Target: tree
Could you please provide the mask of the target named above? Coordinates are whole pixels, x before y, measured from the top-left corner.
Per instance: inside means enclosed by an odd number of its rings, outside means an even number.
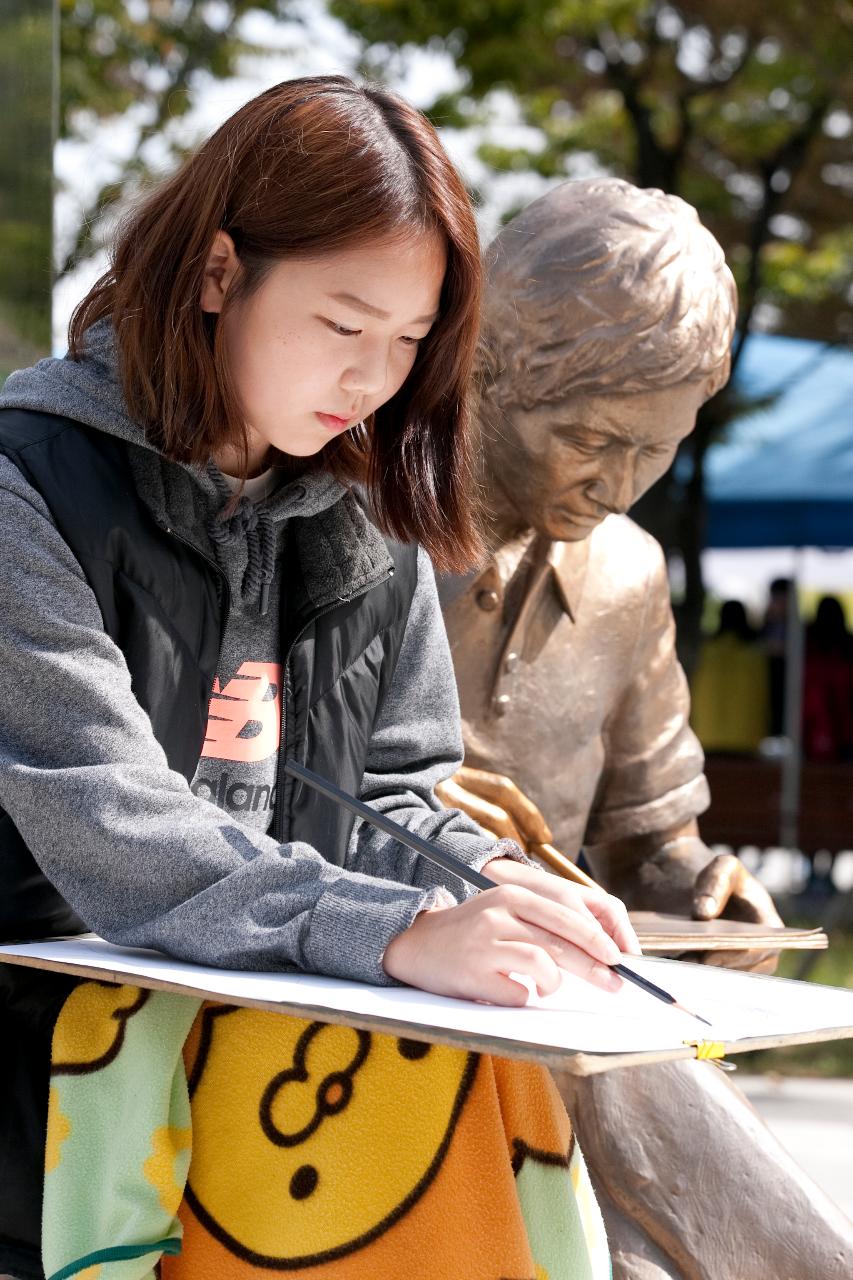
[[[51,167],[53,100],[51,53],[53,46],[53,24],[50,0],[37,3],[16,0],[6,6],[0,21],[0,112],[5,126],[0,132],[0,269],[0,384],[11,369],[32,361],[48,351],[50,338],[50,279],[52,208]]]
[[[465,80],[461,88],[434,101],[429,110],[436,125],[475,126],[487,121],[496,88],[512,93],[522,120],[537,130],[537,145],[519,148],[485,143],[479,153],[495,172],[532,171],[552,180],[572,175],[581,160],[645,186],[657,186],[691,201],[723,245],[739,284],[741,303],[734,363],[756,318],[781,330],[838,342],[853,337],[850,303],[853,278],[853,233],[848,202],[853,184],[853,7],[848,0],[826,0],[817,6],[798,0],[642,0],[332,0],[331,10],[364,39],[364,70],[386,76],[412,46],[426,45],[450,53]],[[704,599],[700,564],[704,457],[732,413],[730,402],[723,395],[707,407],[670,474],[643,509],[644,521],[684,554],[687,584],[680,632],[688,651],[696,637]],[[662,526],[660,513],[676,510],[677,528]]]
[[[244,37],[243,24],[248,14],[268,13],[277,16],[287,11],[287,0],[143,0],[60,0],[61,81],[60,104],[60,137],[86,137],[96,122],[131,113],[137,126],[132,154],[113,179],[101,185],[79,218],[71,242],[65,247],[56,272],[60,278],[82,259],[93,253],[99,224],[123,199],[148,182],[153,175],[176,167],[187,147],[171,126],[190,110],[195,89],[206,79],[226,79],[236,74],[240,58],[248,54],[262,55],[266,50]]]

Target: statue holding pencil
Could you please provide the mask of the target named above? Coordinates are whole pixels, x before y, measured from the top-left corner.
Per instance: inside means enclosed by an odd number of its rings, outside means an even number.
[[[510,221],[490,248],[482,350],[481,429],[490,557],[483,569],[465,579],[446,579],[441,588],[460,694],[466,750],[465,767],[440,791],[447,804],[465,809],[493,833],[512,837],[553,868],[582,849],[598,881],[632,907],[709,920],[719,915],[774,926],[782,924],[768,893],[735,856],[714,857],[701,840],[697,819],[709,802],[701,749],[688,724],[689,695],[677,658],[665,562],[659,545],[624,514],[669,466],[700,406],[727,381],[737,293],[719,246],[684,201],[613,179],[597,179],[558,186]],[[711,1065],[692,1062],[558,1080],[586,1151],[604,1210],[617,1280],[649,1280],[700,1275],[708,1280],[758,1280],[796,1273],[842,1278],[835,1259],[851,1248],[850,1226],[769,1136],[756,1136],[756,1119],[744,1099]],[[721,952],[713,960],[766,969],[776,964],[773,953]],[[624,1138],[637,1132],[656,1134],[653,1162]],[[703,1185],[692,1179],[697,1139],[702,1147]],[[685,1269],[685,1259],[699,1257],[703,1269]],[[772,1224],[787,1223],[784,1245]]]

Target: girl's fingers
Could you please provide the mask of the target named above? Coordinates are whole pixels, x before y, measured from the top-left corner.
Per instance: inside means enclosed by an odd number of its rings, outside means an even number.
[[[523,1007],[527,1002],[529,995],[527,988],[502,973],[495,971],[486,975],[478,985],[476,995],[472,997],[494,1004],[512,1007]]]
[[[625,905],[619,898],[608,894],[602,889],[572,884],[557,880],[558,891],[547,895],[569,907],[589,914],[596,919],[622,950],[639,954],[639,945]],[[555,876],[549,876],[549,880],[556,880]]]
[[[600,964],[582,951],[575,950],[573,954],[567,956],[565,962],[561,962],[561,968],[573,976],[578,977],[607,992],[616,992],[620,990],[623,984],[622,978],[606,965]]]
[[[508,976],[513,972],[530,979],[543,996],[557,991],[564,970],[607,990],[617,990],[621,982],[607,967],[621,958],[618,948],[591,914],[570,909],[519,884],[502,885],[451,907],[421,911],[410,926],[390,941],[383,958],[384,969],[394,979],[441,994],[516,1006],[526,1004],[526,990]]]
[[[559,988],[561,981],[560,968],[549,953],[540,946],[530,942],[513,940],[495,944],[491,951],[490,964],[497,971],[502,974],[513,972],[525,975],[533,981],[540,995],[549,995]]]
[[[585,951],[595,960],[604,964],[617,963],[621,957],[619,947],[608,935],[591,913],[574,910],[538,893],[516,886],[509,886],[497,891],[503,895],[502,903],[512,915],[562,938]]]
[[[627,909],[621,900],[599,889],[571,884],[549,873],[522,865],[503,862],[496,874],[498,883],[506,890],[514,887],[566,913],[561,924],[548,923],[546,919],[526,912],[524,917],[588,949],[600,962],[615,963],[620,959],[614,950],[635,955],[642,954],[636,934],[629,920]],[[589,930],[579,932],[575,922],[585,919]],[[489,876],[489,863],[483,872]],[[567,932],[569,916],[573,922]],[[608,948],[605,938],[614,944]]]
[[[598,912],[592,910],[592,903],[606,903],[611,900],[604,890],[577,885],[541,869],[535,869],[516,863],[511,870],[505,866],[499,882],[505,884],[514,883],[527,888],[581,915],[586,915],[593,920],[599,920]],[[489,875],[489,864],[485,865],[484,874]],[[633,933],[630,927],[626,940],[630,939]],[[613,903],[620,903],[614,897]],[[628,917],[625,911],[623,920]]]
[[[523,877],[519,877],[516,882],[563,906],[583,914],[593,915],[581,893],[582,887],[542,869],[522,867]],[[488,863],[484,871],[488,876]]]
[[[509,927],[513,928],[515,941],[524,941],[546,952],[559,968],[591,982],[606,990],[619,990],[623,981],[606,965],[601,963],[576,946],[562,938],[539,927],[517,919]],[[539,994],[549,994],[541,990]]]
[[[588,893],[592,896],[586,900],[589,909],[623,952],[635,955],[642,955],[641,948],[624,903],[617,897],[605,894],[597,895],[593,891],[582,889],[582,893]]]

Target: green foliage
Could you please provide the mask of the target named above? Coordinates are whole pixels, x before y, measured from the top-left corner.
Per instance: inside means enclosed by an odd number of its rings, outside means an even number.
[[[853,224],[816,238],[811,247],[797,242],[776,242],[770,245],[765,253],[764,284],[767,298],[782,305],[788,300],[799,302],[821,302],[846,288],[853,277]]]
[[[60,275],[93,250],[93,232],[100,218],[129,191],[151,179],[152,172],[144,144],[155,137],[159,143],[158,170],[175,166],[183,157],[183,148],[169,134],[169,124],[187,113],[193,102],[193,91],[206,76],[222,80],[235,74],[239,57],[248,53],[263,55],[265,49],[248,43],[240,34],[240,22],[250,11],[285,15],[289,0],[190,0],[61,0],[61,63],[60,136],[85,135],[90,120],[117,117],[133,108],[141,122],[136,151],[117,181],[104,185],[81,220],[78,235],[59,270]]]
[[[538,130],[538,145],[519,147],[492,128],[479,156],[495,174],[526,171],[557,179],[591,167],[628,178],[643,187],[659,187],[691,202],[723,245],[739,284],[741,336],[750,330],[761,303],[780,330],[835,342],[853,336],[849,195],[853,180],[853,4],[845,0],[558,0],[330,0],[331,10],[364,39],[364,66],[376,75],[391,75],[413,45],[445,50],[454,60],[463,86],[442,100],[442,109],[457,127],[482,127],[501,88],[514,98],[522,122]],[[686,484],[671,471],[634,510],[639,520],[685,561],[685,592],[678,619],[680,655],[689,667],[702,615],[703,466],[707,448],[735,413],[731,398],[722,395],[705,407],[679,455]]]
[[[234,34],[235,23],[249,10],[277,11],[275,0],[227,0],[218,21],[211,23],[211,6],[198,0],[140,0],[132,5],[123,0],[60,0],[62,72],[60,112],[64,134],[74,127],[75,116],[81,111],[102,117],[119,114],[140,103],[159,108],[163,95],[169,95],[168,116],[181,116],[190,105],[186,91],[192,73],[203,70],[218,78],[233,74],[235,59],[246,48]]]
[[[51,157],[52,137],[51,50],[53,41],[50,4],[18,4],[8,6],[0,17],[0,117],[6,124],[0,131],[0,277],[3,286],[0,313],[0,376],[10,368],[47,352],[50,342],[50,275],[52,228],[52,180]]]
[[[696,205],[742,272],[744,324],[763,295],[784,313],[790,300],[801,332],[809,330],[801,305],[807,295],[822,303],[814,312],[814,335],[835,339],[846,331],[849,256],[825,245],[850,220],[840,176],[851,162],[849,121],[840,113],[853,111],[853,10],[847,0],[836,0],[817,6],[797,0],[739,0],[429,0],[332,0],[331,10],[364,39],[364,64],[374,74],[385,75],[410,46],[441,48],[452,55],[465,81],[459,93],[442,98],[441,115],[457,127],[482,123],[495,87],[508,90],[518,103],[523,121],[541,132],[541,146],[522,148],[486,142],[478,154],[497,173],[528,170],[550,178],[569,174],[578,155],[593,156],[602,169],[683,195]],[[787,241],[774,219],[788,209],[804,221],[804,233],[800,242]]]
[[[446,52],[454,59],[464,81],[459,91],[438,97],[428,110],[437,125],[462,129],[490,123],[495,89],[507,89],[518,104],[522,119],[539,133],[537,146],[516,146],[491,137],[480,146],[480,158],[494,174],[530,172],[552,180],[571,173],[579,158],[640,183],[675,191],[695,204],[724,245],[743,285],[743,323],[748,326],[757,301],[767,298],[803,332],[811,331],[804,304],[811,301],[814,336],[837,339],[848,321],[849,255],[832,248],[832,238],[848,221],[850,135],[839,112],[853,110],[853,10],[848,0],[830,0],[819,6],[790,0],[675,0],[331,0],[331,11],[363,40],[362,67],[367,75],[390,78],[413,46]],[[240,20],[252,10],[294,19],[289,0],[92,0],[60,0],[62,44],[61,122],[65,135],[84,132],[90,119],[119,115],[132,106],[141,123],[137,153],[117,182],[98,194],[65,265],[91,250],[91,227],[126,188],[149,179],[145,142],[154,137],[166,142],[166,164],[182,158],[168,125],[187,111],[200,76],[231,76],[247,46],[240,35]],[[796,212],[805,226],[798,240],[785,239],[773,219],[787,209]]]

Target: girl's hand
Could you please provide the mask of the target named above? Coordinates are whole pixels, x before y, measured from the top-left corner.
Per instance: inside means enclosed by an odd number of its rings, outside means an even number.
[[[627,908],[621,899],[600,888],[590,888],[576,884],[551,872],[508,858],[496,858],[482,867],[482,874],[500,884],[520,884],[567,906],[575,906],[578,896],[623,953],[637,955],[643,954],[638,939],[630,920]]]
[[[439,994],[521,1007],[527,1001],[527,989],[507,976],[511,972],[523,973],[534,982],[540,995],[552,994],[560,985],[562,969],[609,991],[618,990],[623,981],[606,966],[619,962],[623,950],[638,954],[639,948],[622,904],[601,891],[582,888],[511,860],[497,858],[484,869],[484,875],[505,881],[491,890],[484,891],[458,905],[421,912],[409,928],[393,939],[386,950],[383,963],[387,973],[401,982]]]

